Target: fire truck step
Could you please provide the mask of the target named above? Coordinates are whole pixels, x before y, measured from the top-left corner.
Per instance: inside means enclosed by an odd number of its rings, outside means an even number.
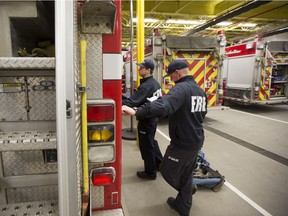
[[[111,210],[99,211],[92,212],[92,215],[90,216],[124,216],[123,210],[121,209],[115,209]]]
[[[1,57],[0,60],[0,69],[55,69],[56,62],[55,58],[41,58],[25,57],[27,58],[9,57],[10,58],[5,57]]]
[[[56,132],[54,131],[18,131],[16,132],[0,132],[0,151],[15,151],[26,150],[47,149],[56,149]]]
[[[22,203],[2,204],[0,206],[0,215],[6,216],[17,215],[22,216],[35,215],[49,215],[54,216],[59,215],[58,206],[57,202],[53,200],[49,201],[45,201],[29,202]]]

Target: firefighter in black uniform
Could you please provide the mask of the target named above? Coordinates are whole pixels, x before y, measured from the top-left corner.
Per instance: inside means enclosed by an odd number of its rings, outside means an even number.
[[[176,85],[168,92],[168,94],[149,104],[146,104],[138,108],[136,111],[126,106],[122,107],[122,114],[136,115],[136,118],[140,120],[153,117],[169,117],[169,135],[171,139],[170,144],[167,148],[164,157],[160,170],[165,180],[174,188],[178,191],[176,198],[170,197],[167,200],[168,205],[175,210],[182,216],[189,216],[189,213],[192,206],[193,184],[193,171],[196,165],[197,154],[204,142],[204,132],[202,124],[203,121],[207,112],[207,98],[205,93],[197,84],[192,76],[187,73],[189,73],[188,64],[182,60],[178,59],[169,64],[167,74]]]
[[[143,119],[138,122],[137,130],[139,142],[139,146],[142,158],[144,161],[144,171],[137,171],[137,177],[145,179],[152,180],[156,179],[156,174],[162,161],[163,157],[161,152],[159,148],[158,142],[154,139],[156,131],[158,118],[154,117]],[[140,85],[133,95],[125,100],[123,100],[122,105],[126,105],[135,109],[140,106],[146,103],[150,103],[151,101],[155,100],[162,95],[160,85],[152,76],[154,68],[154,64],[152,60],[146,59],[141,63],[135,63],[140,66],[139,70],[139,74],[142,78],[140,81]]]

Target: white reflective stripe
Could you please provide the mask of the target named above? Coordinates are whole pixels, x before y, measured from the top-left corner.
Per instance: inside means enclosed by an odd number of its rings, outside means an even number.
[[[259,212],[263,215],[266,216],[272,216],[272,214],[271,214],[264,209],[247,196],[232,185],[226,181],[225,182],[224,184],[229,188],[235,193],[239,196],[250,205],[253,207]]]
[[[100,211],[96,211],[92,212],[92,216],[124,216],[123,210],[120,208],[118,209],[106,210]],[[127,215],[125,211],[125,216]]]
[[[115,80],[122,79],[122,72],[123,64],[122,55],[117,53],[113,54],[109,53],[110,54],[103,54],[103,80]]]

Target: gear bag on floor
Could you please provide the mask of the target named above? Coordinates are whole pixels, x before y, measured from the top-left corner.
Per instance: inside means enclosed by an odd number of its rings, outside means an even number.
[[[211,189],[216,192],[220,190],[225,181],[225,177],[218,172],[218,170],[215,170],[210,167],[210,164],[205,157],[205,154],[200,150],[198,154],[197,161],[197,166],[195,170],[193,172],[193,184]]]

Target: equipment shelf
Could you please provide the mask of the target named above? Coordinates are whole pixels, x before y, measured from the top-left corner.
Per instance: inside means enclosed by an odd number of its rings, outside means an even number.
[[[54,131],[19,131],[15,132],[0,132],[0,152],[5,151],[12,151],[29,150],[50,149],[56,149],[56,132]]]
[[[0,57],[0,69],[55,69],[55,58],[46,58],[32,57]]]
[[[285,81],[272,81],[272,84],[284,84],[288,82],[284,80]]]
[[[55,73],[56,61],[54,57],[22,57],[0,57],[0,76],[44,76],[42,75],[48,76],[55,75]]]
[[[33,215],[37,216],[44,215],[54,216],[59,215],[57,202],[53,200],[49,201],[45,201],[29,202],[21,203],[5,204],[1,204],[0,207],[0,215],[8,216],[15,215],[28,216]]]

